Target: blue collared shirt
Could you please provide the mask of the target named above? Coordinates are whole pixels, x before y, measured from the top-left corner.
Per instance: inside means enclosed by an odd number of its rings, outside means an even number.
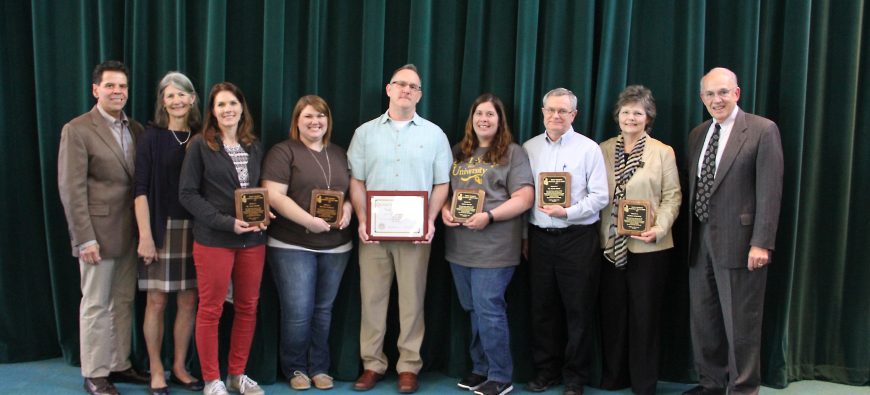
[[[599,212],[607,205],[609,198],[606,168],[601,150],[595,142],[583,135],[576,132],[571,128],[557,140],[551,141],[545,132],[525,142],[523,146],[529,156],[532,172],[535,178],[536,204],[530,211],[529,223],[544,228],[561,228],[576,224],[585,225],[593,224],[599,220]],[[539,176],[540,172],[569,172],[571,176],[571,206],[566,208],[567,218],[557,218],[548,216],[535,208],[540,204],[538,191],[540,191]]]
[[[387,112],[379,117],[365,123],[356,129],[348,150],[348,160],[352,176],[364,182],[367,190],[431,191],[433,186],[449,182],[449,173],[452,162],[452,155],[447,137],[440,127],[416,114],[405,126],[398,130]]]

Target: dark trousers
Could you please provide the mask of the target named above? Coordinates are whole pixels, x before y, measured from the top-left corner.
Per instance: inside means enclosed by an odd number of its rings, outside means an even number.
[[[618,269],[601,254],[600,317],[603,365],[601,387],[605,389],[614,390],[629,387],[637,394],[654,394],[659,371],[661,303],[667,278],[670,250],[636,254],[628,252],[628,262],[624,269]]]
[[[706,224],[692,227],[698,231],[693,236],[692,260],[689,271],[691,335],[695,365],[701,385],[707,388],[729,388],[729,394],[757,394],[760,386],[760,359],[762,318],[768,266],[750,272],[745,266],[733,270],[713,263],[709,250],[715,247],[706,232]]]
[[[533,336],[534,336],[532,355],[538,378],[555,379],[561,375],[566,384],[584,385],[588,382],[589,370],[593,353],[592,346],[592,325],[596,304],[600,267],[597,256],[600,251],[596,225],[581,226],[576,225],[560,233],[548,233],[534,226],[530,226],[529,235],[530,280]]]

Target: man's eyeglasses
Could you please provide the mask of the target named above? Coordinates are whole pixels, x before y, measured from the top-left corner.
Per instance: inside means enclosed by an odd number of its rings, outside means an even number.
[[[551,116],[555,114],[557,114],[560,116],[566,116],[569,114],[574,112],[574,110],[570,110],[562,108],[557,109],[555,108],[543,108],[544,113],[547,115]]]
[[[727,98],[729,94],[733,92],[736,88],[732,89],[721,89],[715,92],[713,91],[706,91],[701,93],[702,97],[706,100],[712,100],[717,96],[720,98]]]
[[[409,88],[413,91],[421,91],[422,87],[421,86],[414,83],[409,83],[405,81],[404,81],[396,80],[398,81],[394,81],[390,82],[390,84],[403,89],[407,87],[408,88]]]

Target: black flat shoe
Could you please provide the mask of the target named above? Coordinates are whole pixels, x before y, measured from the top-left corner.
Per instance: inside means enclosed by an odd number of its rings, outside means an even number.
[[[170,381],[175,384],[182,386],[185,389],[189,391],[199,391],[203,390],[204,386],[204,382],[199,379],[194,379],[194,381],[188,382],[184,382],[171,373],[170,376]]]
[[[149,386],[149,391],[151,395],[168,395],[170,394],[168,386],[166,386],[159,388],[154,388]]]

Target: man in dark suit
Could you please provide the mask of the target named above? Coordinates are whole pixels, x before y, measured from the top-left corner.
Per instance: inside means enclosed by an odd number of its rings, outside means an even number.
[[[121,381],[145,384],[150,381],[150,377],[135,370],[130,363],[132,313],[136,278],[136,250],[132,193],[135,136],[143,129],[139,124],[127,118],[123,111],[128,95],[128,74],[123,62],[108,61],[96,66],[93,75],[92,93],[98,101],[92,110],[70,121],[63,127],[58,156],[58,188],[68,224],[73,254],[79,261],[82,296],[80,307],[80,338],[81,366],[85,390],[91,394],[118,394],[111,381]]]
[[[691,333],[695,365],[700,377],[699,385],[684,394],[725,394],[726,386],[731,394],[757,394],[760,386],[760,340],[767,271],[775,241],[782,191],[783,157],[778,127],[770,120],[742,111],[737,105],[740,93],[736,75],[725,68],[715,68],[701,79],[700,96],[712,118],[693,129],[689,137],[689,207],[690,213],[689,270]]]

